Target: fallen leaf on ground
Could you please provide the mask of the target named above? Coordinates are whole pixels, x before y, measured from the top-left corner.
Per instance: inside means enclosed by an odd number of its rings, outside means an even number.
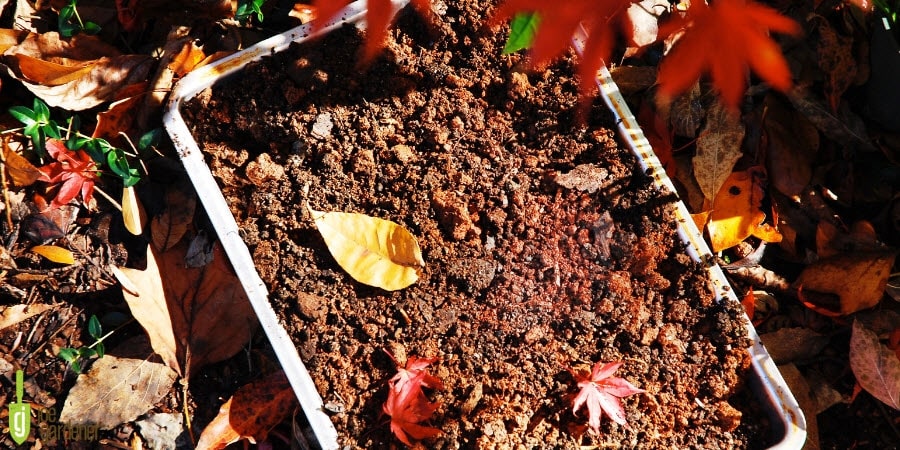
[[[122,206],[122,213],[126,229],[132,234],[137,236],[142,234],[146,224],[147,218],[143,206],[135,193],[134,186],[123,187]]]
[[[800,195],[810,182],[812,175],[812,168],[819,146],[819,133],[813,124],[783,99],[770,94],[765,100],[766,113],[763,125],[766,143],[765,155],[767,172],[772,185],[779,191],[795,201],[799,201]]]
[[[91,136],[93,138],[103,138],[116,146],[122,139],[119,132],[128,134],[133,128],[136,107],[140,104],[147,92],[148,86],[147,82],[140,82],[125,87],[116,94],[115,101],[104,111],[97,113],[97,123]]]
[[[593,433],[599,433],[601,419],[604,414],[618,424],[623,426],[628,427],[624,409],[619,399],[645,391],[636,387],[626,380],[622,378],[612,376],[624,362],[601,363],[597,362],[590,371],[583,369],[576,370],[569,369],[580,389],[579,394],[574,398],[572,411],[575,415],[582,406],[586,406],[588,410],[588,424]]]
[[[714,199],[720,188],[731,173],[737,160],[743,155],[741,145],[745,132],[745,128],[738,115],[731,112],[720,102],[716,102],[707,112],[706,124],[696,142],[696,154],[692,160],[694,169],[694,175],[702,191],[707,199]]]
[[[865,327],[861,322],[854,320],[850,344],[849,356],[851,367],[858,383],[873,396],[888,406],[900,410],[900,362],[895,353],[882,344],[875,333]]]
[[[119,346],[128,348],[114,350],[93,362],[87,373],[79,375],[75,385],[70,389],[59,418],[60,422],[71,426],[86,425],[97,425],[102,429],[111,429],[119,425],[133,420],[153,408],[170,390],[176,378],[176,373],[166,365],[151,359],[152,354],[144,336],[129,340]]]
[[[774,332],[761,334],[760,338],[777,365],[808,360],[818,355],[828,344],[830,340],[827,335],[823,335],[805,327],[789,327],[780,329]]]
[[[805,293],[812,291],[838,295],[840,302],[839,309],[834,312],[844,315],[875,306],[883,297],[888,278],[896,255],[896,251],[882,250],[884,251],[842,254],[820,260],[806,267],[792,285],[802,288]]]
[[[410,438],[420,440],[437,436],[442,433],[440,429],[419,424],[428,419],[441,404],[437,402],[431,402],[424,394],[422,387],[425,383],[424,379],[429,376],[425,370],[412,372],[412,377],[401,383],[396,377],[389,382],[389,390],[388,397],[382,408],[383,412],[391,417],[390,428],[393,434],[406,445],[413,446]]]
[[[154,217],[151,222],[151,237],[154,247],[166,251],[181,241],[193,221],[197,199],[195,195],[187,193],[176,187],[169,187],[166,192],[165,197],[166,208],[162,213]]]
[[[747,171],[735,172],[729,176],[715,197],[707,226],[713,252],[718,252],[735,246],[751,235],[760,238],[767,242],[778,242],[782,239],[780,233],[771,225],[763,223],[767,215],[760,210],[764,194],[759,179],[763,173],[757,169],[748,169]]]
[[[51,261],[56,263],[70,265],[75,263],[75,261],[73,253],[67,249],[58,246],[50,245],[39,245],[31,248],[31,251]]]
[[[215,245],[213,262],[199,268],[186,267],[185,259],[187,244],[181,244],[162,254],[150,245],[147,251],[147,269],[119,268],[127,279],[121,284],[132,286],[122,292],[133,315],[148,333],[151,345],[167,364],[183,376],[195,374],[197,368],[229,358],[239,351],[250,338],[258,322],[241,284],[230,268],[226,256],[219,245]],[[138,295],[134,295],[130,290],[136,290]]]
[[[416,238],[405,228],[391,221],[354,213],[332,212],[321,212],[307,207],[330,252],[337,262],[348,274],[361,283],[391,291],[406,288],[418,279],[417,268],[425,265]]]
[[[660,26],[659,36],[667,36],[684,28],[684,33],[660,65],[658,97],[664,104],[691,86],[703,73],[710,72],[713,83],[720,92],[723,100],[730,109],[736,110],[747,84],[747,73],[750,68],[774,88],[784,92],[792,86],[791,73],[778,44],[768,35],[768,31],[790,34],[801,32],[798,24],[769,7],[747,0],[720,0],[708,6],[705,2],[691,2],[685,18],[678,18]]]
[[[38,314],[54,308],[54,306],[45,304],[21,304],[17,305],[0,307],[0,330],[12,326]]]
[[[283,371],[278,371],[262,379],[246,385],[237,390],[233,396],[222,405],[218,414],[203,431],[196,446],[196,450],[220,450],[237,441],[246,438],[251,444],[265,439],[270,430],[287,418],[297,406],[295,394]]]
[[[93,108],[103,102],[113,100],[122,87],[145,80],[154,61],[149,55],[123,55],[118,49],[94,36],[77,35],[69,39],[61,39],[57,32],[49,32],[44,34],[29,33],[15,45],[9,47],[3,52],[2,60],[12,76],[19,80],[33,93],[51,106],[77,111]]]
[[[855,81],[858,67],[853,53],[854,41],[853,37],[840,35],[831,25],[825,17],[815,14],[811,14],[808,20],[818,32],[818,38],[816,45],[818,66],[824,73],[824,93],[833,113],[837,111],[843,94]]]
[[[2,144],[2,152],[0,160],[2,160],[6,171],[13,184],[18,187],[22,187],[31,185],[41,177],[41,172],[25,158],[14,151],[8,145],[9,139],[9,135],[3,137]]]

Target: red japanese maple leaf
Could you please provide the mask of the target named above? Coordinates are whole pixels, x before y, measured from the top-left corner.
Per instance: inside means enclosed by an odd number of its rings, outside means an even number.
[[[394,7],[391,0],[368,0],[367,5],[366,17],[367,27],[367,35],[362,57],[363,64],[369,62],[376,56],[383,46],[390,25],[395,14]],[[317,9],[317,17],[313,24],[314,30],[318,30],[336,16],[338,12],[351,2],[351,0],[314,0],[313,4]],[[410,2],[421,15],[431,19],[431,0],[411,0]]]
[[[604,412],[616,423],[628,427],[624,410],[619,399],[625,397],[645,391],[636,387],[624,379],[611,376],[623,363],[615,362],[605,364],[598,362],[593,367],[592,371],[568,369],[575,378],[580,391],[573,401],[573,414],[577,414],[578,410],[585,404],[588,410],[588,424],[594,433],[599,433],[601,418]]]
[[[780,48],[768,35],[768,30],[789,34],[798,34],[800,29],[797,23],[768,7],[746,0],[715,0],[711,7],[702,1],[692,1],[684,18],[678,18],[660,27],[659,37],[667,36],[683,28],[684,33],[660,65],[658,80],[659,84],[658,94],[661,102],[665,103],[675,96],[685,91],[704,73],[709,72],[713,83],[719,91],[724,102],[731,108],[737,108],[747,83],[748,66],[775,89],[786,91],[792,86],[791,74]]]
[[[88,154],[81,150],[75,151],[69,150],[62,141],[55,139],[49,139],[45,142],[48,155],[56,161],[38,168],[41,173],[39,180],[54,184],[62,183],[57,193],[51,202],[48,209],[58,208],[69,203],[80,193],[84,202],[89,203],[93,195],[95,181],[99,178],[97,166]]]
[[[566,0],[555,2],[543,0],[505,0],[491,16],[490,23],[495,26],[520,12],[536,12],[540,18],[540,24],[535,34],[532,49],[533,64],[537,67],[541,67],[561,55],[571,44],[572,38],[580,26],[584,26],[588,33],[578,70],[581,79],[580,88],[583,99],[596,87],[595,81],[596,73],[610,55],[618,32],[631,39],[632,27],[626,12],[633,0]]]
[[[425,395],[422,389],[423,380],[427,375],[423,370],[416,373],[398,388],[394,381],[389,382],[390,387],[387,400],[383,406],[383,412],[391,417],[390,428],[394,435],[401,441],[407,445],[412,445],[410,438],[418,440],[434,437],[442,434],[439,429],[419,424],[428,419],[440,405],[438,402],[431,402]]]
[[[432,363],[436,362],[439,358],[420,358],[413,355],[407,359],[405,367],[401,367],[398,361],[390,353],[386,352],[395,364],[398,372],[389,381],[394,390],[400,390],[408,383],[415,379],[419,383],[423,386],[434,389],[442,389],[443,385],[442,381],[436,377],[427,373],[426,368]],[[421,377],[416,377],[420,374],[424,375]]]

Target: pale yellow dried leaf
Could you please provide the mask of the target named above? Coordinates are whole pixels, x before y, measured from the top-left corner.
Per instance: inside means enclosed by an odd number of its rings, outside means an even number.
[[[795,287],[802,287],[804,292],[813,291],[837,295],[840,300],[840,313],[845,315],[875,306],[883,296],[896,254],[896,252],[889,250],[842,254],[820,260],[806,267],[794,283]]]
[[[745,128],[739,116],[733,113],[719,101],[709,107],[706,118],[706,124],[697,140],[696,147],[696,154],[693,159],[694,175],[706,199],[714,199],[722,185],[731,173],[737,160],[742,156],[741,146],[745,133]]]
[[[4,307],[0,307],[0,330],[17,324],[29,318],[53,308],[53,305],[41,304],[32,304],[28,305],[22,304]]]
[[[50,245],[39,245],[31,248],[31,251],[51,261],[56,263],[69,265],[74,264],[75,261],[73,253],[67,249],[58,246]]]
[[[125,226],[128,231],[134,235],[141,235],[147,222],[147,216],[141,203],[136,194],[133,186],[123,188],[122,205],[122,212]]]
[[[133,354],[138,349],[143,350],[143,354],[137,357],[126,355],[117,347],[101,358],[94,361],[86,373],[79,375],[75,385],[69,390],[59,418],[60,423],[75,426],[98,426],[102,429],[110,429],[133,420],[151,410],[164,396],[170,392],[176,378],[176,373],[164,364],[151,360],[152,352],[146,344],[146,338],[142,336],[122,343],[120,347],[127,345],[131,347],[127,352]]]
[[[417,281],[418,277],[416,269],[424,266],[421,251],[415,237],[406,229],[391,221],[355,213],[331,212],[319,212],[307,206],[311,215],[329,250],[337,262],[348,274],[361,283],[391,291],[405,288]]]

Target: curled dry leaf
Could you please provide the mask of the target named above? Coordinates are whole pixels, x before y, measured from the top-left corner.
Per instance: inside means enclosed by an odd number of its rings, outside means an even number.
[[[738,115],[727,109],[722,102],[716,102],[707,110],[706,125],[697,140],[696,144],[697,150],[693,160],[694,175],[702,191],[707,199],[713,199],[725,181],[729,177],[736,162],[743,154],[741,146],[745,132],[745,128]]]
[[[41,172],[25,158],[14,151],[9,146],[10,135],[3,136],[0,152],[0,161],[2,161],[5,169],[14,186],[22,187],[31,185],[41,177]]]
[[[5,49],[1,60],[13,77],[19,80],[33,93],[51,106],[77,111],[93,108],[103,102],[113,100],[122,87],[145,80],[154,61],[149,55],[123,55],[114,47],[93,36],[77,35],[70,39],[61,39],[58,33],[49,32],[42,34],[31,33],[16,36],[18,43]]]
[[[290,415],[297,405],[295,394],[283,372],[279,371],[242,387],[221,407],[218,414],[203,431],[195,449],[202,450],[220,450],[242,439],[246,439],[252,443],[265,439],[271,429],[283,421]]]
[[[707,227],[709,232],[712,250],[716,252],[735,246],[751,235],[755,236],[767,242],[781,242],[781,234],[771,225],[763,223],[767,215],[760,210],[763,194],[760,178],[763,173],[757,169],[750,169],[746,171],[734,172],[727,178],[715,198]]]
[[[67,249],[58,246],[50,245],[39,245],[31,248],[32,252],[42,256],[50,261],[61,264],[70,265],[74,264],[75,261],[73,253]]]
[[[250,338],[258,322],[242,286],[232,271],[220,246],[216,245],[213,251],[214,257],[210,263],[200,268],[187,267],[185,261],[187,246],[183,244],[161,253],[152,247],[148,248],[146,269],[121,268],[116,275],[127,279],[121,280],[124,296],[133,315],[148,333],[151,345],[167,364],[183,376],[195,373],[197,368],[229,358],[239,351]]]
[[[327,212],[317,211],[306,205],[330,252],[337,262],[348,274],[361,283],[391,291],[406,288],[419,278],[416,269],[425,265],[416,238],[407,230],[394,222],[357,213]]]
[[[890,407],[900,410],[900,360],[894,352],[880,342],[877,335],[872,331],[868,329],[858,320],[854,320],[850,344],[849,357],[852,370],[859,384],[874,397]]]
[[[887,282],[896,254],[894,250],[882,250],[844,254],[822,259],[806,267],[794,283],[794,286],[802,288],[804,293],[809,294],[809,291],[838,295],[840,301],[839,308],[834,312],[844,315],[875,306],[883,296]],[[807,299],[814,299],[812,295],[806,295]]]
[[[50,309],[54,308],[54,306],[45,304],[32,304],[28,305],[22,304],[0,307],[0,330],[14,325],[28,319],[33,316],[44,312]]]

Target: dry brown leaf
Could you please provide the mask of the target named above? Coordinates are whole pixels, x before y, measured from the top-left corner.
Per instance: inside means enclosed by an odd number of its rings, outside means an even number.
[[[804,327],[789,327],[779,329],[774,332],[761,334],[760,338],[777,365],[810,359],[817,356],[829,343],[829,337]]]
[[[8,135],[3,137],[2,144],[2,149],[0,149],[0,160],[4,162],[4,167],[14,186],[21,187],[28,186],[34,183],[42,175],[40,171],[26,159],[11,149],[8,144],[10,136]]]
[[[147,91],[147,82],[140,82],[124,87],[121,91],[116,94],[116,101],[110,104],[107,110],[97,113],[97,123],[92,134],[92,138],[103,138],[113,143],[121,140],[120,132],[128,134],[132,128],[135,116],[135,109],[140,103]]]
[[[663,110],[667,119],[676,135],[689,138],[693,138],[697,136],[697,131],[704,117],[704,110],[702,100],[701,102],[702,95],[699,83],[695,83],[690,90],[675,99],[667,108]]]
[[[150,245],[147,252],[147,269],[120,268],[128,280],[123,283],[138,291],[138,296],[123,289],[123,294],[134,316],[148,333],[152,347],[168,365],[185,377],[196,372],[196,368],[226,359],[239,351],[250,338],[258,322],[243,288],[231,269],[224,253],[219,245],[215,245],[213,262],[199,268],[186,267],[185,258],[187,246],[183,244],[161,254]]]
[[[842,104],[836,113],[831,111],[821,98],[811,93],[808,89],[798,86],[791,90],[787,96],[796,109],[815,125],[817,129],[830,139],[843,146],[862,149],[869,151],[878,151],[870,138],[865,124],[862,119],[851,110],[846,104]]]
[[[735,164],[742,155],[741,145],[745,132],[745,128],[738,115],[732,113],[718,100],[707,110],[706,124],[696,143],[697,151],[693,159],[694,175],[704,194],[707,199],[714,199],[721,186],[730,175]]]
[[[39,245],[31,248],[31,251],[51,261],[56,263],[70,265],[76,263],[72,252],[62,247],[51,245]]]
[[[817,61],[820,69],[824,72],[825,78],[824,86],[825,96],[833,112],[837,111],[843,93],[854,83],[857,72],[857,64],[853,53],[854,41],[852,37],[839,35],[826,18],[822,16],[813,14],[809,21],[814,23],[818,33],[817,52]]]
[[[123,187],[122,208],[122,213],[126,229],[134,235],[138,236],[142,234],[147,221],[147,216],[141,203],[136,194],[133,186]]]
[[[763,173],[758,169],[748,169],[747,171],[735,172],[728,177],[713,201],[713,206],[707,226],[713,252],[717,252],[735,246],[751,235],[759,238],[767,242],[780,242],[782,238],[780,233],[771,225],[764,223],[766,216],[760,209],[764,194],[759,180]]]
[[[792,285],[802,288],[805,293],[815,292],[838,295],[840,302],[838,313],[845,315],[875,306],[882,298],[896,254],[892,249],[879,251],[842,254],[820,260],[806,267]]]
[[[408,230],[393,222],[356,213],[328,212],[317,211],[306,205],[330,252],[340,266],[356,280],[364,284],[391,291],[406,288],[418,279],[417,268],[425,265],[416,239]]]
[[[77,35],[70,39],[60,39],[58,33],[49,32],[41,34],[30,33],[16,45],[8,47],[3,54],[2,61],[8,68],[10,75],[21,81],[29,90],[51,106],[77,111],[92,108],[106,101],[113,100],[122,87],[145,80],[154,61],[149,55],[123,55],[114,47],[93,36]],[[62,84],[46,85],[33,79],[55,83]]]
[[[253,443],[264,440],[271,429],[286,419],[297,406],[295,394],[283,372],[278,371],[260,380],[241,387],[220,409],[219,413],[202,432],[196,450],[219,450],[242,439],[246,439]]]
[[[27,305],[23,304],[1,307],[0,308],[0,330],[17,324],[33,316],[54,308],[54,306],[45,304],[31,304]]]
[[[119,347],[128,346],[127,355],[122,355],[122,351],[118,348],[93,362],[89,370],[79,376],[74,386],[70,389],[59,418],[60,422],[69,425],[96,425],[103,429],[111,429],[119,425],[133,420],[147,412],[169,392],[176,378],[175,372],[164,364],[150,360],[152,352],[146,342],[145,336],[123,342]],[[143,354],[136,357],[130,357],[138,351],[143,349]]]
[[[849,357],[852,370],[859,384],[874,397],[890,407],[900,410],[900,361],[894,352],[880,342],[877,335],[872,331],[868,329],[858,320],[854,320],[850,344]]]
[[[767,144],[766,153],[766,165],[772,185],[782,193],[795,201],[799,200],[800,195],[812,179],[812,165],[819,147],[819,132],[812,123],[792,108],[790,104],[773,95],[768,95],[765,100],[766,113],[764,127]]]
[[[711,201],[706,199],[695,178],[693,172],[692,158],[690,154],[683,152],[674,154],[674,162],[676,167],[674,180],[678,185],[679,192],[691,212],[701,212],[711,207]]]
[[[166,191],[166,209],[159,215],[153,218],[151,222],[151,238],[155,247],[166,251],[178,243],[186,233],[193,221],[197,201],[196,197],[177,188],[172,187]]]
[[[842,230],[831,222],[823,220],[818,223],[816,235],[817,254],[819,258],[826,258],[841,253],[847,253],[871,251],[878,251],[883,246],[878,241],[876,233],[871,224],[865,221],[855,222],[849,231]]]
[[[27,36],[28,32],[23,30],[7,29],[0,29],[0,55],[8,48],[19,44],[19,42]]]

